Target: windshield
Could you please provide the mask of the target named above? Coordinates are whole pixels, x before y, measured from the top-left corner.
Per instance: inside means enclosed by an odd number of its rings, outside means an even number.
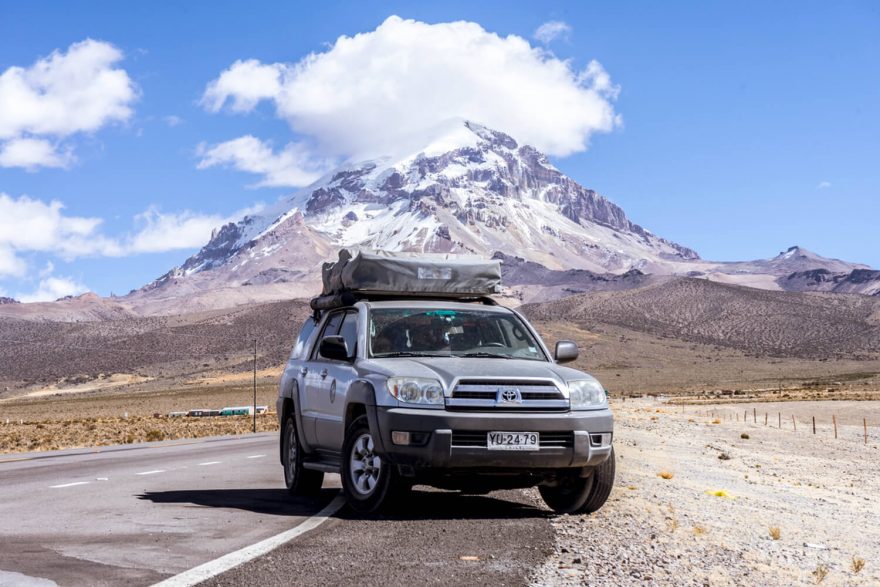
[[[546,361],[546,356],[530,331],[515,314],[488,311],[477,309],[460,310],[409,308],[373,308],[370,314],[369,344],[370,356],[377,358],[386,357],[434,356],[439,357],[468,357],[535,360]]]

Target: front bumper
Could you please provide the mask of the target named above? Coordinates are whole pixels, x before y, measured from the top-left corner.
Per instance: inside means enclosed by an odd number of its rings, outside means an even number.
[[[379,430],[380,454],[392,463],[417,469],[466,469],[489,468],[511,471],[533,472],[537,469],[583,468],[596,466],[608,459],[612,446],[593,446],[590,441],[590,434],[609,433],[613,430],[613,419],[609,409],[589,411],[516,413],[512,412],[456,412],[410,408],[394,408],[376,407],[376,411],[370,415],[372,430]],[[547,433],[570,433],[569,446],[542,446],[536,451],[492,451],[483,446],[457,446],[454,439],[460,432],[517,431]],[[392,443],[391,431],[406,431],[412,433],[424,433],[424,444],[417,446],[402,446]]]

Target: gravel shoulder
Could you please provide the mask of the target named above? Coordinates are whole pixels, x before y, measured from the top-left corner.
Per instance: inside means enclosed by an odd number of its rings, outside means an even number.
[[[880,434],[875,424],[866,446],[855,426],[843,425],[837,441],[827,428],[815,436],[803,426],[797,432],[784,428],[727,419],[725,411],[751,409],[751,405],[717,406],[719,417],[705,415],[705,407],[672,407],[649,399],[614,403],[618,476],[611,498],[604,508],[592,516],[564,516],[551,521],[557,536],[554,552],[532,578],[534,585],[814,585],[880,585],[880,479],[875,468],[880,459]],[[813,411],[830,416],[831,402],[816,403]],[[866,413],[877,414],[880,402],[861,402]],[[771,528],[779,528],[778,540],[771,537]],[[854,568],[861,558],[865,566],[857,573]],[[660,478],[662,471],[672,474],[671,479]]]

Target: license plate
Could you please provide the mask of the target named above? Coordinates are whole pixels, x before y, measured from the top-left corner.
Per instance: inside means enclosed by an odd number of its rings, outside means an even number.
[[[535,432],[489,432],[487,435],[487,449],[492,450],[527,451],[534,451],[539,450],[539,433]]]

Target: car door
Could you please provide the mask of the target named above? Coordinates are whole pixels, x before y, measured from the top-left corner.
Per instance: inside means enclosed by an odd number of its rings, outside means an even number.
[[[316,433],[318,442],[321,447],[335,452],[341,450],[344,437],[344,413],[348,388],[356,376],[354,361],[357,352],[358,330],[358,311],[349,309],[345,313],[337,333],[345,339],[349,354],[349,361],[324,360],[324,368],[327,372],[324,390],[316,400],[318,408],[316,414]]]
[[[303,433],[309,445],[319,448],[323,448],[318,440],[316,431],[317,421],[320,417],[322,406],[321,399],[329,393],[330,383],[328,379],[328,361],[319,355],[320,342],[324,337],[338,334],[340,326],[345,315],[345,311],[336,311],[328,314],[325,318],[319,334],[315,339],[303,367],[303,392],[301,396],[301,410],[303,425]]]

